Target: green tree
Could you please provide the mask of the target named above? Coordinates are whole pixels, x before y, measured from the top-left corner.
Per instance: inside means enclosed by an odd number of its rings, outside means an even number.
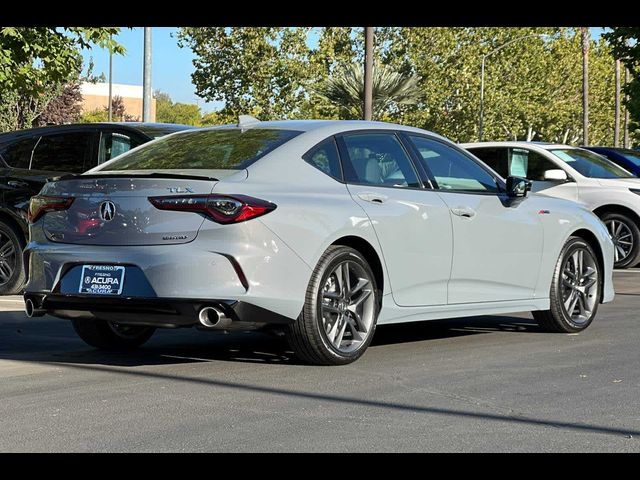
[[[578,143],[581,137],[581,55],[580,40],[575,28],[434,27],[376,27],[375,66],[396,72],[404,78],[415,78],[421,95],[417,102],[396,103],[379,118],[433,130],[456,141],[477,140],[479,113],[480,65],[482,56],[512,40],[518,40],[488,58],[485,79],[485,139],[528,139]],[[251,114],[263,120],[287,118],[357,118],[357,110],[342,108],[319,93],[350,65],[362,65],[364,29],[353,27],[301,28],[183,28],[180,32],[180,45],[190,47],[195,54],[193,80],[197,93],[207,99],[225,101],[225,106],[218,114],[234,122],[239,114]],[[590,45],[590,102],[592,106],[590,133],[592,143],[606,143],[613,134],[613,60],[611,49],[601,40]]]
[[[419,78],[414,75],[406,75],[393,71],[389,66],[382,65],[373,67],[373,119],[382,120],[385,116],[392,117],[397,110],[399,106],[416,105],[422,96],[422,91],[418,85]],[[363,119],[364,93],[364,71],[361,65],[352,64],[351,66],[336,73],[317,89],[318,94],[339,107],[342,118]]]
[[[196,57],[193,61],[195,68],[192,78],[197,94],[208,101],[221,100],[225,102],[226,108],[235,115],[251,114],[263,119],[287,118],[297,111],[305,95],[303,88],[307,52],[306,35],[308,29],[297,28],[247,27],[184,27],[178,33],[179,45],[190,47]]]
[[[581,55],[579,34],[572,28],[509,28],[495,27],[473,28],[388,28],[383,31],[389,46],[381,52],[383,62],[391,64],[398,71],[418,74],[424,96],[418,105],[400,111],[396,117],[398,121],[435,131],[457,141],[472,141],[478,138],[480,71],[481,57],[512,40],[520,39],[487,58],[485,76],[485,102],[484,125],[486,140],[538,140],[577,143],[581,137]],[[594,43],[591,48],[590,102],[592,106],[591,135],[593,143],[606,141],[613,133],[613,59],[610,51],[602,42]]]
[[[109,27],[62,27],[0,27],[0,85],[2,91],[12,90],[31,95],[41,94],[49,84],[64,82],[82,67],[80,50],[90,48],[95,45],[111,49],[115,53],[124,53],[124,47],[110,38],[119,32],[119,28]]]
[[[233,123],[238,121],[237,117],[235,118],[227,112],[222,110],[220,111],[213,111],[203,114],[201,121],[201,126],[211,126],[229,124]]]
[[[103,109],[96,109],[96,110],[85,112],[81,115],[80,122],[83,123],[100,123],[108,121],[108,114],[107,110]]]
[[[640,27],[611,27],[610,31],[605,33],[603,36],[610,44],[614,57],[621,60],[630,73],[630,81],[625,87],[624,91],[628,100],[624,102],[631,119],[630,132],[635,144],[640,144]]]
[[[194,104],[178,103],[174,103],[168,94],[160,91],[155,92],[156,106],[156,121],[162,123],[175,123],[198,126],[201,124],[202,117],[199,106]]]
[[[66,85],[77,80],[82,65],[81,50],[97,46],[108,48],[117,53],[123,53],[125,48],[110,38],[119,32],[119,28],[111,27],[90,28],[80,27],[0,27],[0,131],[30,127],[42,113],[49,103],[61,93]]]

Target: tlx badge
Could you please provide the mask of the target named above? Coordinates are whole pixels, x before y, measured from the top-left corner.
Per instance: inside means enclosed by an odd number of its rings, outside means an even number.
[[[190,187],[167,187],[170,193],[194,193],[193,189]]]

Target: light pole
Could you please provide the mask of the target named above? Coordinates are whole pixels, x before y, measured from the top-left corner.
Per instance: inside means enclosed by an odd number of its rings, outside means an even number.
[[[481,68],[480,102],[479,123],[479,141],[483,141],[483,132],[484,126],[483,122],[484,106],[484,85],[485,67],[486,59],[504,48],[518,41],[524,40],[530,38],[537,37],[542,38],[550,36],[546,34],[531,34],[513,39],[487,53],[482,55]]]
[[[108,98],[108,122],[112,122],[112,110],[113,112],[112,103],[112,87],[113,83],[112,83],[113,57],[113,53],[111,45],[109,48],[109,75]],[[110,35],[109,39],[111,42],[112,36]]]
[[[151,27],[144,27],[144,53],[143,76],[143,122],[150,122],[151,112],[152,95],[151,90]]]

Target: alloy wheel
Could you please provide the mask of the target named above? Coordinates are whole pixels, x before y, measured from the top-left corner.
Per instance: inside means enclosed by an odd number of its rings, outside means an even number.
[[[0,233],[0,285],[3,285],[9,282],[16,268],[16,252],[14,242],[7,236]]]
[[[598,274],[598,268],[596,260],[586,248],[578,248],[571,253],[565,260],[562,270],[562,300],[565,311],[573,323],[580,325],[588,322],[598,302],[599,283]]]
[[[337,265],[327,278],[321,292],[321,305],[322,327],[327,339],[336,350],[342,353],[348,353],[356,350],[365,343],[372,330],[375,311],[375,297],[373,290],[371,278],[363,267],[352,261],[343,261]]]
[[[609,232],[614,244],[614,261],[617,263],[626,259],[632,251],[634,246],[633,234],[628,225],[619,220],[607,220],[605,224]]]

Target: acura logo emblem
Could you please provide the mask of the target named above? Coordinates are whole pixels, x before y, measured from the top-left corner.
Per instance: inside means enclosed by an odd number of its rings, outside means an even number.
[[[114,218],[115,214],[116,208],[114,203],[110,201],[105,201],[100,204],[99,211],[99,215],[102,220],[106,221],[110,221]]]

